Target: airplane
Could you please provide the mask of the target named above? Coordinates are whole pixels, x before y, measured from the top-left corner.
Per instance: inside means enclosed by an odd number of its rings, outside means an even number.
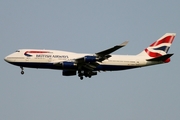
[[[110,54],[117,50],[127,45],[128,41],[126,41],[119,45],[117,45],[108,49],[98,52],[94,54],[88,54],[69,52],[65,51],[51,50],[29,49],[21,49],[5,57],[4,60],[9,63],[13,65],[20,66],[22,76],[24,73],[24,67],[30,68],[53,69],[58,70],[62,70],[62,75],[65,76],[73,76],[78,74],[78,75],[82,81],[83,77],[87,77],[91,78],[93,76],[97,75],[98,72],[103,71],[114,71],[131,69],[154,65],[166,63],[170,63],[170,57],[174,54],[168,54],[168,51],[175,37],[176,33],[167,33],[164,35],[145,49],[140,53],[136,55],[116,55]]]

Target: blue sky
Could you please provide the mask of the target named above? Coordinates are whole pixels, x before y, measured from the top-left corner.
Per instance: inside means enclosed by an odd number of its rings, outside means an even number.
[[[18,120],[22,119],[29,120],[37,120],[41,119],[48,120],[52,119],[59,120],[67,120],[71,119],[76,120],[90,120],[94,119],[103,120],[115,120],[119,119],[128,120],[167,120],[171,119],[176,120],[180,118],[180,103],[179,88],[180,84],[179,77],[179,62],[180,60],[178,47],[180,30],[179,23],[180,15],[179,0],[166,1],[159,0],[154,1],[132,0],[125,1],[113,0],[109,1],[105,0],[92,1],[80,0],[75,1],[69,0],[53,0],[55,1],[39,0],[24,1],[22,0],[14,1],[0,0],[0,38],[1,56],[0,63],[1,67],[0,72],[0,115],[2,120]],[[90,79],[79,80],[78,76],[70,77],[65,77],[61,75],[63,71],[52,70],[30,69],[26,68],[23,77],[20,73],[20,68],[9,64],[4,61],[4,57],[18,49],[24,48],[52,49],[88,53],[95,53],[128,40],[129,42],[127,46],[115,52],[115,54],[137,54],[167,32],[173,32],[177,33],[175,40],[169,52],[175,54],[172,58],[171,63],[155,66],[124,71],[112,72],[102,72]]]

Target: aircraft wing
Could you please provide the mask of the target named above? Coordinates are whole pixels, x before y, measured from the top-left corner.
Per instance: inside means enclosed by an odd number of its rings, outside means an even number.
[[[108,55],[117,50],[127,45],[128,41],[123,42],[122,44],[114,46],[115,47],[110,48],[100,52],[96,53],[94,53],[98,56],[104,56]]]
[[[112,56],[110,54],[115,51],[127,45],[128,41],[123,42],[122,44],[114,46],[114,47],[104,50],[100,52],[95,53],[95,56],[90,56],[96,58],[96,61],[101,62],[104,60],[109,58],[110,57]],[[87,56],[75,59],[76,62],[79,63],[84,62],[84,58]]]
[[[76,65],[77,65],[78,69],[86,69],[92,71],[99,65],[99,62],[103,62],[102,61],[109,58],[110,57],[112,56],[110,54],[115,51],[127,45],[128,41],[126,41],[121,44],[113,47],[100,52],[95,53],[95,55],[88,55],[83,57],[77,58],[76,58],[73,60]],[[62,65],[62,63],[60,62],[58,62],[53,64],[57,65]]]
[[[122,44],[114,46],[114,47],[104,50],[100,52],[95,53],[95,55],[93,56],[86,56],[79,58],[75,59],[75,63],[80,67],[83,67],[89,70],[92,70],[98,66],[100,64],[97,62],[102,62],[104,60],[109,58],[110,57],[112,56],[109,54],[127,45],[128,41],[123,42]]]

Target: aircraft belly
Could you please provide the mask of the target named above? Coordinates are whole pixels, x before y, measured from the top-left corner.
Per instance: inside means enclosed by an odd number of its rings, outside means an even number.
[[[42,68],[47,69],[60,69],[61,71],[62,67],[60,66],[56,66],[52,63],[45,63],[31,62],[11,62],[9,63],[17,66],[19,66],[31,68],[40,68],[44,69]]]
[[[56,66],[52,63],[45,63],[29,62],[9,62],[12,64],[18,66],[26,67],[31,68],[35,68],[50,69],[57,69],[62,70],[62,66]],[[110,71],[123,70],[135,68],[139,67],[138,66],[134,66],[122,65],[101,65],[97,66],[94,70],[97,71],[101,70],[104,71]]]
[[[100,66],[96,66],[98,67],[94,69],[98,71],[99,70],[106,71],[110,71],[123,70],[135,68],[139,67],[138,66],[134,66],[122,65],[98,65]]]

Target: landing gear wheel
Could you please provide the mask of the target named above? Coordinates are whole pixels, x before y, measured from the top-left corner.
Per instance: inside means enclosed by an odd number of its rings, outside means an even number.
[[[81,76],[80,79],[83,80],[83,76]]]
[[[24,73],[24,71],[21,71],[22,76]]]
[[[23,70],[24,70],[22,66],[20,67],[21,69],[21,73],[23,76],[24,72]]]

